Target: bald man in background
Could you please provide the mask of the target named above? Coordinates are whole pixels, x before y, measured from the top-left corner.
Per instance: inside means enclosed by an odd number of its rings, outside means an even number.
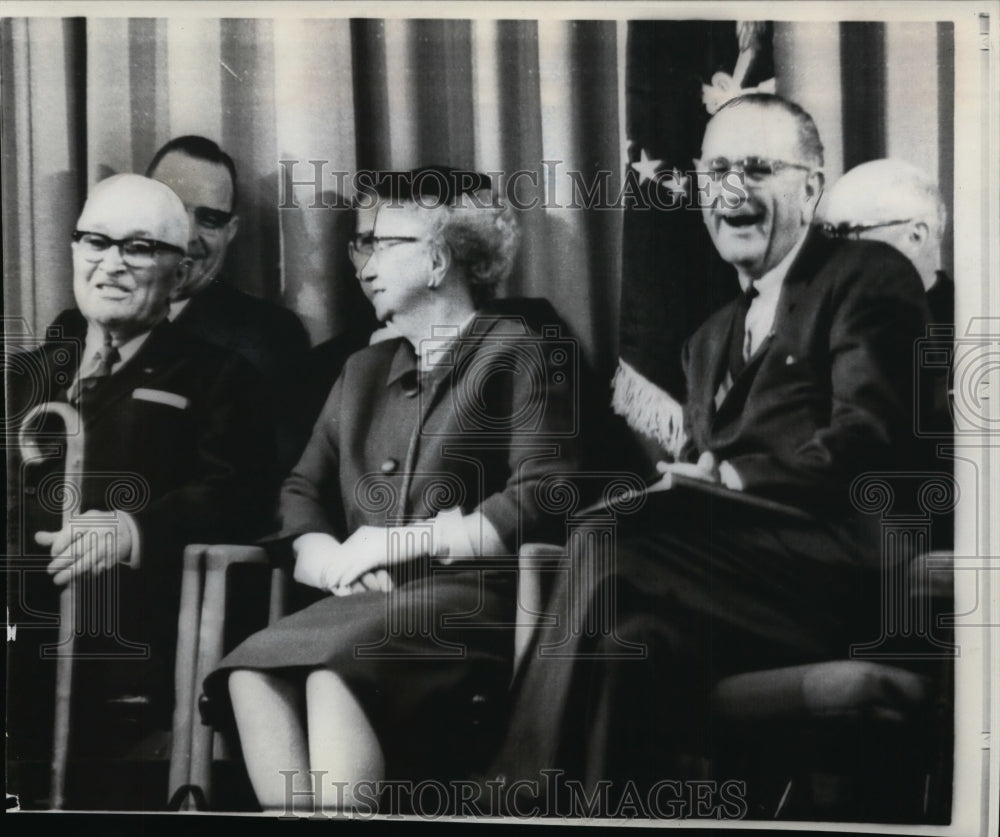
[[[826,233],[838,237],[881,241],[889,244],[908,257],[921,276],[931,314],[931,323],[951,325],[954,321],[954,285],[952,279],[940,268],[940,247],[947,219],[946,209],[937,185],[924,171],[907,162],[894,159],[880,159],[861,164],[848,171],[836,182],[828,194],[823,213]]]
[[[17,643],[8,643],[8,763],[46,762],[51,753],[55,659],[41,657],[39,644],[55,641],[56,626],[38,615],[58,613],[58,591],[75,579],[79,633],[76,646],[70,748],[71,762],[102,766],[148,756],[165,757],[173,707],[173,680],[183,547],[196,542],[245,542],[267,531],[275,482],[273,439],[259,374],[237,354],[202,341],[167,320],[171,298],[188,277],[189,221],[184,204],[168,186],[140,175],[123,174],[98,183],[89,195],[72,236],[73,292],[86,329],[77,354],[67,341],[49,341],[12,368],[40,370],[39,375],[8,375],[8,415],[22,419],[35,404],[61,402],[77,410],[84,439],[82,467],[56,457],[9,463],[8,495],[15,503],[9,554],[24,556],[25,571],[8,577],[9,622],[18,625]],[[74,782],[71,769],[66,807],[127,808],[165,805],[166,785],[147,784],[142,771],[131,769],[113,781]],[[74,469],[81,474],[79,514],[64,528],[52,488]],[[32,786],[28,768],[7,776],[23,807],[44,806],[45,787]],[[42,423],[31,429],[59,443],[60,422]],[[89,780],[96,771],[76,771]]]

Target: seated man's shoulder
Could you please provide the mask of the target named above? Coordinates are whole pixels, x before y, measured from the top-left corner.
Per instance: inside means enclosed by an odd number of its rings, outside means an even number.
[[[305,338],[306,334],[300,319],[295,313],[284,307],[247,293],[223,282],[215,282],[204,293],[204,303],[223,315],[229,314],[234,321],[242,322],[251,327],[265,327],[270,330],[264,337],[270,336],[276,327],[282,334],[291,333]]]
[[[207,340],[195,334],[186,332],[167,321],[156,329],[157,340],[152,361],[162,361],[165,374],[169,369],[169,376],[188,382],[194,390],[216,387],[220,381],[237,381],[245,385],[257,387],[260,383],[261,375],[247,359],[234,350]]]
[[[829,243],[828,254],[821,273],[834,284],[850,284],[856,278],[862,275],[864,284],[859,286],[859,290],[894,290],[914,299],[922,299],[924,292],[920,276],[910,260],[894,247],[884,242],[868,240],[842,240]]]
[[[74,307],[61,311],[49,326],[42,338],[48,341],[58,340],[66,338],[83,340],[86,336],[87,330],[87,322],[80,310]]]

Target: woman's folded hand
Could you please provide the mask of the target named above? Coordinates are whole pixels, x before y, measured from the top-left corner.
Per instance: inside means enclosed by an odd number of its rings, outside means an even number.
[[[295,566],[293,576],[296,581],[320,589],[329,589],[327,582],[332,573],[334,565],[338,562],[341,544],[329,534],[316,532],[300,536],[294,540],[292,545],[295,553]]]
[[[390,532],[390,528],[373,526],[361,526],[344,541],[340,546],[336,563],[328,572],[325,588],[337,595],[346,595],[354,591],[351,586],[360,581],[368,573],[386,567],[389,562],[388,548]]]

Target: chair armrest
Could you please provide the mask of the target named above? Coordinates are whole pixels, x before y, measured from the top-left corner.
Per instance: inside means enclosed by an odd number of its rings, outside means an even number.
[[[838,660],[732,675],[718,682],[712,691],[710,702],[714,714],[721,719],[740,722],[789,720],[799,718],[869,717],[878,720],[901,721],[928,699],[928,684],[925,678],[901,668],[859,660]]]
[[[259,546],[235,545],[223,544],[206,547],[206,572],[209,578],[216,574],[219,581],[212,585],[212,593],[225,595],[225,575],[230,567],[236,564],[247,565],[268,565],[270,560],[265,550]],[[276,566],[272,570],[269,611],[269,625],[284,615],[286,605],[288,582],[287,572],[284,568]],[[213,607],[217,603],[213,600]]]

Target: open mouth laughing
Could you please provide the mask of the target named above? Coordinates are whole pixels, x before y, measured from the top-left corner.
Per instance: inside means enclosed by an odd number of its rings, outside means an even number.
[[[721,224],[735,230],[739,230],[756,227],[764,221],[765,213],[760,211],[753,211],[722,215],[721,218]]]

